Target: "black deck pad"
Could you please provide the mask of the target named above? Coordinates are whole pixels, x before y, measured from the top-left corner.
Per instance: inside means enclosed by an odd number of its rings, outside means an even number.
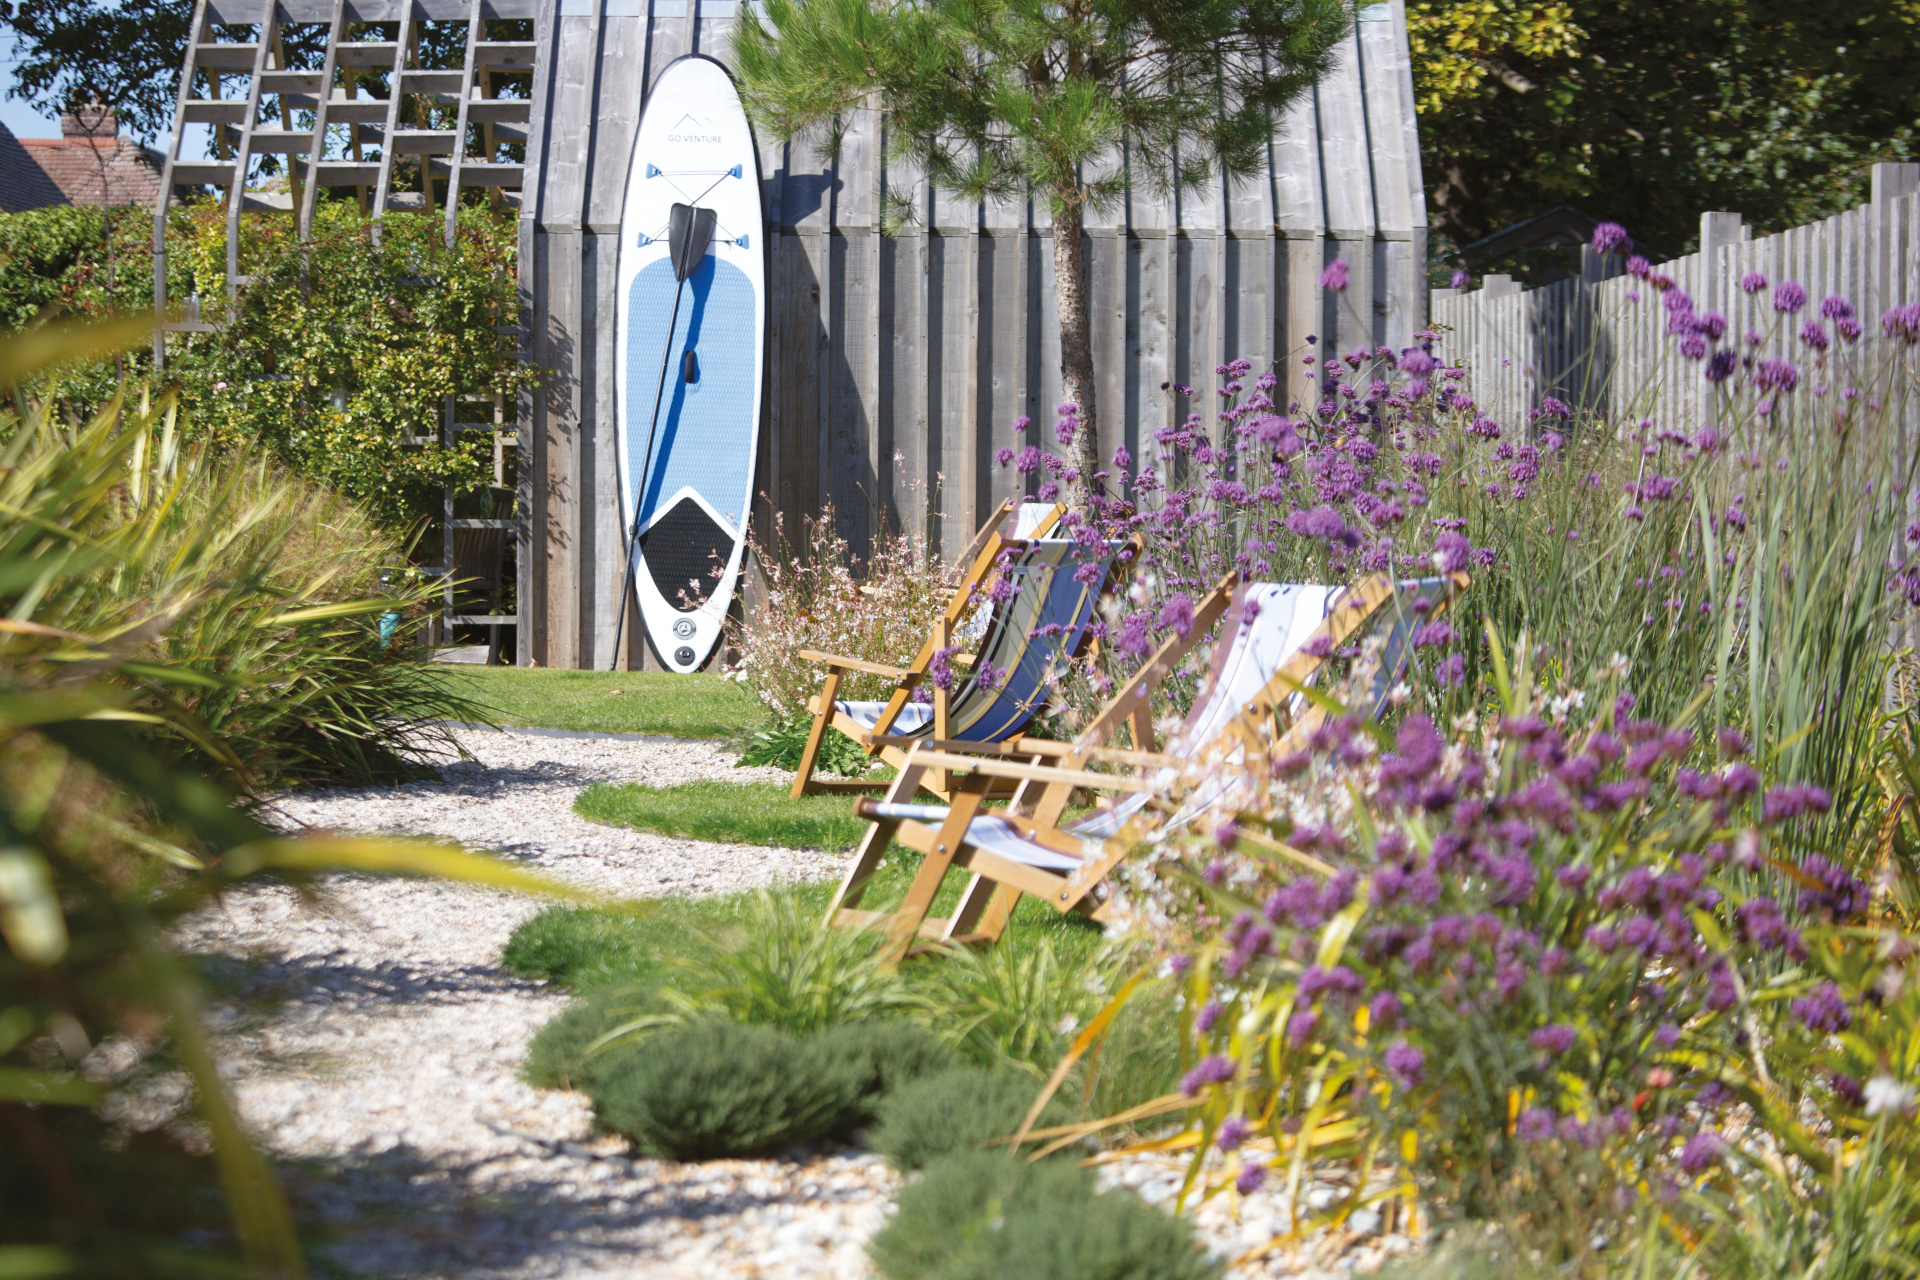
[[[734,539],[691,497],[683,497],[641,536],[640,547],[647,569],[662,597],[675,607],[687,611],[705,602],[715,587],[714,568],[724,566],[732,551]]]

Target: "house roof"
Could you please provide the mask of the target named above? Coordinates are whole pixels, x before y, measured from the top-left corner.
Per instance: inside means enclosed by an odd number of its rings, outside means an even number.
[[[160,154],[119,135],[115,115],[108,109],[93,107],[61,115],[62,137],[55,139],[13,139],[62,199],[40,199],[24,208],[56,203],[90,206],[153,205],[159,193],[164,161]]]
[[[0,210],[16,212],[70,202],[60,188],[47,174],[27,148],[4,125],[0,123]]]

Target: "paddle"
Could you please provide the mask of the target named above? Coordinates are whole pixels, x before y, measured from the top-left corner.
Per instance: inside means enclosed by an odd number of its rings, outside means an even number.
[[[677,281],[675,298],[664,348],[644,463],[638,474],[638,489],[623,576],[623,590],[616,622],[616,632],[609,670],[617,669],[625,616],[633,583],[633,572],[648,474],[679,309],[686,281],[708,252],[717,221],[715,210],[678,203],[671,206],[669,233],[670,260]]]

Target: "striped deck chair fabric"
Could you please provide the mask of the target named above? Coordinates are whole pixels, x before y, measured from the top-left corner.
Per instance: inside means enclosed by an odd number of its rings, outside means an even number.
[[[1050,681],[1063,673],[1084,639],[1121,543],[1106,544],[1094,560],[1071,539],[1044,539],[1025,543],[1002,572],[1010,577],[1014,593],[1005,605],[992,610],[972,671],[958,680],[950,699],[949,736],[953,741],[1000,742],[1020,733],[1047,701]],[[907,702],[888,731],[893,736],[924,736],[932,731],[934,714],[931,702]],[[880,721],[886,702],[836,701],[834,711],[869,729]]]

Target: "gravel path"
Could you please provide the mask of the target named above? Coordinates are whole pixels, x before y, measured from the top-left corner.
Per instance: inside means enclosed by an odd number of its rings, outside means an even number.
[[[528,1041],[566,998],[508,973],[497,962],[511,931],[541,905],[515,895],[435,883],[333,875],[306,898],[286,886],[248,886],[186,924],[181,945],[214,958],[214,978],[236,998],[214,1010],[227,1073],[247,1123],[291,1168],[290,1185],[304,1215],[323,1224],[325,1260],[350,1273],[388,1277],[857,1276],[866,1272],[862,1243],[881,1221],[896,1178],[878,1159],[860,1153],[691,1165],[625,1158],[621,1141],[594,1136],[585,1096],[533,1089],[518,1078]],[[837,875],[840,858],[817,852],[706,844],[598,826],[572,814],[573,796],[594,780],[633,780],[663,786],[698,778],[779,779],[777,770],[731,770],[732,759],[710,743],[561,739],[475,730],[459,736],[475,759],[447,766],[438,782],[294,796],[280,806],[283,825],[348,832],[433,834],[494,851],[572,884],[626,896],[711,893]]]
[[[305,894],[282,885],[248,885],[184,924],[181,946],[206,957],[216,987],[232,994],[210,1011],[228,1078],[245,1121],[282,1163],[297,1209],[319,1237],[321,1268],[342,1275],[510,1280],[599,1277],[836,1277],[870,1276],[864,1242],[884,1221],[898,1178],[878,1157],[856,1151],[686,1165],[629,1157],[624,1140],[596,1134],[584,1095],[531,1088],[519,1079],[528,1041],[567,1001],[565,996],[504,971],[498,960],[511,932],[542,905],[517,895],[434,882],[333,875]],[[436,782],[286,797],[276,819],[290,830],[430,834],[495,852],[569,883],[621,896],[707,894],[838,875],[841,857],[812,851],[717,845],[595,825],[572,814],[573,797],[595,780],[629,780],[664,786],[705,777],[784,781],[778,770],[738,770],[715,744],[669,740],[585,740],[477,730],[458,733],[473,759],[447,765]],[[1229,1280],[1366,1271],[1411,1246],[1372,1214],[1364,1230],[1317,1233],[1303,1250],[1234,1269]],[[1283,1231],[1284,1208],[1270,1191],[1200,1209],[1195,1222],[1216,1254],[1231,1258]],[[1138,1157],[1103,1169],[1103,1180],[1133,1188],[1151,1204],[1172,1201],[1185,1170],[1175,1157]],[[179,1112],[184,1093],[148,1099],[150,1112]],[[1336,1187],[1316,1181],[1308,1194],[1317,1209],[1332,1201]]]

